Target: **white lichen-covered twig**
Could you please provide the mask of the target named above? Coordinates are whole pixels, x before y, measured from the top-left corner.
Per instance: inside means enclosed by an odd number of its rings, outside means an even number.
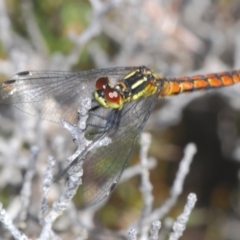
[[[127,236],[127,240],[137,240],[137,231],[136,230],[132,228],[132,229],[129,230]]]
[[[192,210],[194,207],[197,200],[196,194],[192,193],[191,192],[188,196],[186,205],[185,206],[182,214],[178,216],[176,221],[174,222],[173,227],[173,231],[170,235],[169,240],[177,240],[182,236],[184,229],[185,231],[186,225]]]
[[[33,146],[31,149],[31,159],[30,159],[27,171],[24,177],[24,180],[21,192],[21,209],[18,215],[18,219],[17,217],[18,222],[23,223],[26,221],[27,214],[29,209],[30,199],[32,192],[31,187],[32,189],[32,183],[33,179],[36,169],[36,163],[38,156],[39,152],[39,148],[37,146]]]
[[[185,229],[186,229],[186,225],[189,219],[189,217],[194,207],[197,200],[196,194],[192,193],[190,193],[187,198],[187,202],[184,208],[183,213],[178,216],[176,221],[174,222],[172,227],[172,231],[168,239],[169,240],[177,240],[182,236]],[[142,239],[145,240],[149,239],[150,240],[158,240],[159,238],[159,231],[161,227],[161,222],[156,220],[152,223],[149,234],[142,235],[138,237],[137,235],[137,231],[133,228],[131,228],[128,232],[127,239],[130,240]]]
[[[48,167],[44,176],[43,183],[43,189],[45,197],[42,202],[43,203],[42,208],[43,212],[42,213],[42,219],[43,229],[41,234],[40,239],[48,239],[51,235],[51,227],[55,220],[61,215],[63,211],[65,211],[73,197],[74,197],[79,186],[82,182],[81,178],[83,173],[82,166],[83,161],[78,163],[74,167],[74,171],[71,170],[69,177],[59,198],[53,203],[52,207],[49,208],[46,202],[48,201],[45,198],[49,189],[49,184],[52,179],[53,175],[52,170],[55,163],[52,158],[49,158],[49,162]],[[84,149],[84,147],[89,145],[90,142],[85,139],[85,127],[81,129],[66,122],[63,122],[63,126],[70,131],[73,137],[76,141],[78,145],[78,150],[68,159],[76,159],[81,153]],[[79,121],[78,126],[86,126],[86,121],[88,117],[88,113],[91,107],[91,99],[82,99],[79,110]]]
[[[142,170],[142,165],[140,164],[136,164],[136,165],[128,167],[128,168],[124,170],[123,174],[119,182],[120,183],[127,182],[129,179],[134,177],[135,176],[139,176],[137,175],[141,174]],[[150,158],[149,157],[147,163],[146,168],[150,170],[155,168],[157,164],[157,163],[156,159]]]
[[[141,149],[140,154],[141,174],[141,181],[140,190],[142,194],[143,200],[143,206],[141,215],[139,223],[139,231],[140,239],[146,239],[146,236],[148,236],[149,227],[147,224],[143,224],[145,218],[147,218],[150,213],[151,213],[152,209],[153,200],[154,198],[152,194],[152,185],[150,181],[149,171],[148,166],[148,158],[147,156],[148,152],[151,142],[151,135],[148,133],[142,133],[141,136],[140,141]]]
[[[42,184],[43,195],[41,203],[41,208],[40,219],[44,217],[42,216],[49,208],[47,196],[50,189],[50,187],[53,181],[54,175],[54,173],[56,162],[53,156],[49,156],[48,159],[47,167],[44,174],[43,179],[43,186]]]
[[[52,233],[51,227],[54,222],[66,209],[75,195],[78,188],[82,183],[82,176],[84,172],[82,168],[82,165],[84,161],[84,155],[82,158],[82,152],[86,153],[94,149],[94,148],[98,148],[109,143],[109,139],[105,139],[97,140],[93,142],[88,140],[85,138],[86,122],[88,118],[91,107],[91,99],[83,98],[81,102],[80,107],[78,111],[79,117],[79,121],[77,126],[74,126],[67,122],[63,121],[63,126],[71,133],[73,138],[78,145],[77,151],[71,156],[67,159],[70,163],[76,159],[80,159],[71,168],[67,168],[68,170],[67,172],[65,171],[64,173],[68,173],[68,179],[60,196],[53,204],[52,207],[49,208],[47,204],[47,200],[44,198],[42,202],[42,210],[44,210],[42,214],[42,219],[43,229],[41,234],[40,239],[49,239]],[[46,171],[43,188],[44,190],[44,194],[46,197],[49,187],[49,183],[52,178],[52,167],[54,163],[50,157],[49,160],[49,166]]]
[[[179,196],[182,192],[182,190],[185,178],[188,174],[190,165],[196,152],[196,148],[195,144],[191,143],[187,145],[185,149],[185,153],[183,158],[181,161],[177,174],[170,192],[170,197],[165,202],[162,206],[154,210],[148,217],[147,222],[151,222],[155,220],[156,219],[162,219],[162,217],[168,213],[171,208],[175,205]]]
[[[139,234],[139,239],[147,239],[149,234],[149,224],[152,223],[152,227],[150,230],[150,240],[158,239],[158,232],[162,224],[158,221],[154,221],[157,219],[160,219],[169,212],[171,208],[175,205],[179,196],[182,192],[185,177],[188,174],[190,165],[196,152],[196,146],[192,143],[187,145],[185,149],[185,153],[184,157],[181,161],[177,174],[170,192],[170,197],[166,200],[164,204],[158,208],[152,211],[152,205],[153,197],[151,193],[151,189],[152,189],[148,174],[148,170],[146,167],[145,163],[147,163],[147,153],[150,141],[150,135],[144,133],[141,137],[141,152],[140,157],[142,165],[142,184],[141,189],[144,201],[144,205],[142,213],[138,225],[138,227],[140,223]],[[132,228],[128,233],[128,238],[130,239],[136,237],[137,232],[135,228]],[[193,195],[196,197],[194,194],[190,194],[188,200],[187,206],[189,206],[191,200]]]
[[[159,238],[158,239],[159,235],[158,236],[159,232],[159,231],[161,227],[161,222],[156,220],[156,221],[153,222],[151,226],[150,232],[150,236],[149,240],[158,240]]]
[[[0,204],[0,221],[3,226],[7,229],[16,240],[28,240],[28,237],[16,228],[12,220],[9,215],[3,207],[1,202]]]

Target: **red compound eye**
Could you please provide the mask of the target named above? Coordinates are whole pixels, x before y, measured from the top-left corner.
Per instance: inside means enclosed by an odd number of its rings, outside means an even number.
[[[96,82],[95,86],[97,91],[98,90],[106,89],[108,85],[109,81],[107,77],[100,77]]]
[[[109,106],[109,107],[116,108],[121,108],[122,106],[122,98],[118,91],[112,88],[108,87],[104,90],[104,97]]]

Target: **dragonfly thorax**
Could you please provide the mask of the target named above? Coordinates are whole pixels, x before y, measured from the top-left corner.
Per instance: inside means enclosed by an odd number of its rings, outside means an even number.
[[[125,79],[118,82],[115,87],[120,93],[123,96],[124,102],[127,102],[140,99],[142,97],[146,97],[152,95],[158,90],[159,84],[159,79],[157,75],[152,73],[151,70],[144,66],[140,67],[123,78]]]

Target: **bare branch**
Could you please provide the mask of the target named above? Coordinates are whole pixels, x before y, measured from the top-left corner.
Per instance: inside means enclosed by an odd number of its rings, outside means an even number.
[[[177,220],[176,221],[173,226],[173,231],[170,235],[169,240],[177,240],[182,236],[184,229],[185,231],[186,225],[192,210],[194,207],[197,200],[196,194],[192,193],[191,192],[188,196],[186,205],[185,206],[182,214],[178,216]]]
[[[25,175],[23,185],[21,192],[21,198],[22,206],[18,216],[18,221],[23,225],[26,220],[30,199],[32,192],[31,190],[33,178],[36,170],[36,162],[38,157],[39,151],[38,147],[37,146],[33,146],[31,149],[31,153],[32,155],[28,166],[29,166]]]
[[[151,226],[150,232],[150,236],[149,240],[157,240],[159,239],[158,236],[159,231],[161,227],[161,222],[159,221],[154,221]]]
[[[1,202],[0,204],[0,221],[6,229],[8,229],[12,236],[17,240],[29,240],[29,239],[26,235],[21,232],[14,226],[12,221],[10,217],[4,208],[3,207]]]
[[[137,231],[135,229],[131,229],[128,231],[127,240],[137,240]]]
[[[181,161],[176,177],[170,192],[170,198],[166,200],[166,202],[160,207],[154,210],[148,217],[147,222],[145,220],[145,223],[154,221],[156,219],[162,219],[162,217],[168,213],[171,208],[175,205],[177,200],[179,196],[182,192],[182,189],[185,178],[188,173],[189,169],[189,167],[193,159],[193,157],[197,150],[195,144],[191,143],[187,145],[185,149],[185,153],[184,157]]]
[[[142,133],[141,136],[140,142],[141,146],[140,157],[140,161],[142,169],[141,174],[141,182],[140,191],[142,192],[143,200],[143,207],[141,215],[139,222],[139,229],[140,239],[144,239],[148,236],[149,226],[146,224],[144,224],[144,221],[152,211],[153,198],[152,191],[152,185],[150,181],[150,179],[148,167],[148,159],[147,155],[151,142],[151,135],[147,133]]]

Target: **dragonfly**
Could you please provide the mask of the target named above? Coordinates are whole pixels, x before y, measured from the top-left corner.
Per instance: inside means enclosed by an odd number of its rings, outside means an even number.
[[[99,147],[92,150],[86,149],[84,156],[83,165],[82,192],[84,205],[90,206],[97,203],[102,200],[111,193],[116,186],[122,174],[138,136],[142,130],[152,111],[158,99],[165,96],[179,95],[180,93],[211,89],[232,85],[240,81],[240,71],[231,71],[186,77],[170,78],[160,74],[155,73],[147,67],[143,66],[135,67],[119,67],[76,72],[52,71],[26,71],[18,73],[7,80],[0,86],[0,102],[6,104],[10,104],[24,112],[60,124],[62,120],[67,121],[73,125],[77,123],[79,117],[77,111],[81,103],[81,99],[86,98],[91,98],[91,107],[87,121],[86,134],[88,129],[93,128],[95,132],[92,135],[92,142],[108,137],[111,141],[108,145]],[[79,163],[80,158],[76,158],[69,165],[60,175],[60,177],[66,176],[67,171]]]

